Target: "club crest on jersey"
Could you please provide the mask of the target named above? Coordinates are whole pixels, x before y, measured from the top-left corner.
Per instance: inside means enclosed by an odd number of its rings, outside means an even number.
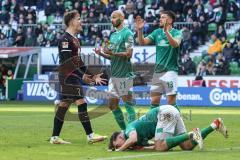
[[[62,42],[62,48],[68,48],[69,42]]]

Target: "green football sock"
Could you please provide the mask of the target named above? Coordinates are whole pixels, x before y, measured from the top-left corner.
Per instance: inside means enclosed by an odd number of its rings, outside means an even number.
[[[126,129],[126,124],[125,126],[124,118],[122,110],[118,107],[118,108],[112,111],[113,114],[116,121],[121,129],[124,130]]]
[[[189,139],[189,136],[186,132],[185,134],[179,135],[174,137],[166,138],[166,143],[168,147],[168,149],[170,149],[176,146]]]
[[[215,130],[210,126],[209,127],[202,129],[201,130],[201,135],[204,140],[207,136],[209,134]],[[194,145],[196,145],[198,144],[194,141],[192,141],[190,142]]]
[[[159,107],[159,104],[152,104],[150,105],[151,109],[158,107]]]
[[[136,119],[136,114],[134,109],[132,105],[133,104],[129,102],[125,102],[125,107],[128,114],[128,118],[127,116],[128,120],[127,118],[128,122],[129,123],[130,123]]]
[[[209,134],[215,130],[210,126],[209,127],[202,129],[201,130],[201,134],[203,139],[205,139],[207,136]]]

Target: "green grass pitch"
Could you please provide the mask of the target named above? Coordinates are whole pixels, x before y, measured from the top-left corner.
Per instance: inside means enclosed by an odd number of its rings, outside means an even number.
[[[103,142],[90,145],[86,143],[86,137],[79,121],[71,121],[65,122],[62,132],[61,137],[72,142],[72,145],[55,145],[49,144],[48,139],[51,135],[54,112],[54,108],[53,104],[49,104],[13,102],[0,102],[0,160],[78,160],[99,159],[97,160],[120,159],[155,160],[159,159],[163,160],[182,159],[184,160],[189,159],[199,160],[206,159],[211,159],[220,160],[225,159],[230,160],[235,159],[239,159],[240,155],[239,125],[240,119],[240,108],[231,108],[211,107],[207,108],[187,107],[181,108],[187,129],[190,130],[195,127],[206,128],[215,117],[222,117],[229,131],[229,138],[225,139],[219,133],[215,132],[208,136],[204,142],[205,149],[201,152],[197,147],[192,151],[182,151],[177,147],[172,151],[162,153],[150,151],[137,151],[115,152],[108,152],[107,149],[108,140]],[[119,129],[110,112],[109,113],[92,120],[92,125],[95,132],[101,134],[110,136],[113,131],[119,130]],[[140,114],[148,110],[143,107],[136,107]],[[76,112],[76,107],[72,106],[72,112]],[[191,119],[190,121],[189,112],[190,108],[192,113]]]

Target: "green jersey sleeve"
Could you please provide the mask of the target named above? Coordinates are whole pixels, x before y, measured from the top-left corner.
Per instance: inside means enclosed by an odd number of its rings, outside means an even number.
[[[178,39],[180,42],[182,39],[182,31],[181,30],[177,30],[177,32],[176,32],[172,35],[174,39]]]
[[[134,40],[133,33],[132,32],[128,32],[125,37],[125,45],[126,49],[133,49],[134,45]]]
[[[151,43],[155,43],[156,39],[156,30],[155,30],[150,34],[145,38],[151,39],[150,40],[153,42]]]

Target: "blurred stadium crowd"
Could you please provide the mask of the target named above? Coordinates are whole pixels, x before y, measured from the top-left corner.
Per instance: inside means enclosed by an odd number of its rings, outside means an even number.
[[[172,10],[177,14],[176,27],[182,29],[183,33],[181,60],[180,74],[185,75],[227,75],[231,74],[231,67],[230,62],[235,67],[239,67],[240,61],[240,29],[229,41],[229,36],[225,30],[224,23],[228,21],[240,21],[240,0],[30,0],[0,0],[0,47],[9,46],[39,46],[46,47],[57,46],[58,40],[63,32],[62,21],[64,13],[75,8],[81,14],[83,26],[83,32],[78,35],[82,46],[103,46],[109,44],[109,36],[113,29],[111,26],[110,16],[113,10],[120,9],[125,13],[125,23],[134,31],[134,18],[139,15],[145,18],[146,22],[144,29],[144,35],[148,34],[158,27],[158,23],[160,12],[164,10]],[[201,45],[205,44],[210,41],[207,51],[200,57],[193,59],[190,58],[189,53]]]

